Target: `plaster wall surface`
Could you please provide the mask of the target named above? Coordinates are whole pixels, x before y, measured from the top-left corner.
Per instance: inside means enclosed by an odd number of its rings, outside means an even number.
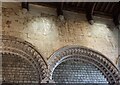
[[[115,28],[113,23],[111,19],[103,18],[94,16],[95,20],[95,21],[94,25],[90,25],[87,21],[85,15],[86,14],[77,13],[66,11],[64,11],[65,21],[60,21],[57,16],[56,11],[56,9],[52,8],[45,7],[33,5],[30,5],[30,11],[26,12],[21,9],[21,4],[19,3],[3,3],[2,12],[2,33],[6,35],[9,35],[24,39],[34,45],[45,59],[48,60],[50,56],[51,55],[58,49],[67,45],[78,45],[88,47],[100,52],[113,62],[116,66],[116,62],[118,55],[118,30],[116,29]]]

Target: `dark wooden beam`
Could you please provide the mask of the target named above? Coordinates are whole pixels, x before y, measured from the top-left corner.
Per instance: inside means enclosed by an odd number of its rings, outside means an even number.
[[[96,3],[94,2],[87,2],[86,5],[86,17],[88,21],[90,24],[94,24],[93,14],[95,6]]]
[[[59,19],[63,22],[65,22],[65,18],[63,14],[63,4],[65,3],[61,2],[62,3],[58,2],[57,5],[57,15]]]
[[[21,4],[22,8],[24,8],[28,10],[29,12],[29,3],[27,2],[22,2]]]
[[[63,2],[58,2],[57,5],[57,14],[58,16],[63,15],[63,10],[62,12],[63,6]]]
[[[116,26],[120,29],[119,27],[120,23],[119,22],[120,18],[119,20],[120,12],[120,1],[117,3],[116,4],[113,9],[113,21],[115,25]]]

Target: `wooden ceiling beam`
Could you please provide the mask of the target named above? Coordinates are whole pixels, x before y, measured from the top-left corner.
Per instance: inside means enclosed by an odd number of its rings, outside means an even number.
[[[58,2],[57,5],[57,15],[60,20],[64,22],[65,20],[65,18],[63,14],[63,4],[65,3],[61,2],[62,3]]]
[[[114,26],[118,26],[116,27],[120,29],[119,25],[120,26],[119,20],[120,21],[119,17],[120,15],[120,2],[116,3],[116,4],[113,9],[113,15],[112,13],[113,17],[113,23],[116,25]]]
[[[94,24],[93,14],[96,2],[87,2],[86,5],[86,17],[88,21],[91,25]]]
[[[29,11],[29,3],[27,2],[22,2],[21,4],[22,8],[28,9],[26,10]]]
[[[62,12],[63,6],[63,2],[58,2],[57,5],[57,14],[58,16],[63,15],[63,10]]]

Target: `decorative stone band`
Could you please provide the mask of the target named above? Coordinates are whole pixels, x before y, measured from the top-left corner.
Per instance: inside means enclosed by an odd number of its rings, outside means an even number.
[[[50,72],[49,76],[51,80],[52,78],[52,76],[53,72],[58,65],[64,61],[71,59],[76,59],[84,61],[89,63],[93,65],[99,69],[106,78],[110,85],[119,85],[120,78],[120,74],[118,69],[116,68],[112,62],[103,55],[102,54],[91,49],[85,47],[75,46],[67,46],[65,47],[64,47],[58,50],[52,55],[51,56],[49,60],[48,59],[48,64],[49,66],[48,67]]]
[[[118,68],[120,72],[120,54],[117,59]]]
[[[33,66],[38,74],[39,80],[40,83],[46,76],[47,74],[47,69],[48,69],[46,61],[44,59],[40,54],[35,48],[34,46],[33,46],[29,43],[23,40],[19,39],[15,37],[10,36],[2,35],[2,40],[3,44],[4,45],[0,46],[0,53],[3,54],[9,54],[21,56],[23,58],[29,61]]]

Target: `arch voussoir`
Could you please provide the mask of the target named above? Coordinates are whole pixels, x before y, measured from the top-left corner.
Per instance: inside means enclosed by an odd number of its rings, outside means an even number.
[[[112,84],[113,85],[119,85],[120,75],[118,70],[110,60],[108,59],[102,54],[101,53],[88,48],[79,46],[66,46],[58,50],[54,53],[53,54],[48,61],[49,69],[51,73],[50,72],[50,77],[52,80],[52,76],[53,72],[57,66],[68,59],[75,59],[85,61],[92,64],[100,70],[106,78],[110,85]]]
[[[45,78],[47,74],[46,69],[48,68],[47,65],[46,61],[44,59],[41,55],[32,44],[28,43],[28,42],[18,38],[11,36],[6,35],[2,35],[2,40],[3,44],[1,48],[0,47],[0,51],[1,49],[0,54],[4,55],[5,54],[9,54],[14,56],[15,55],[16,55],[23,58],[29,62],[31,63],[31,64],[35,69],[37,73],[39,80],[38,78],[39,82],[39,83]]]

